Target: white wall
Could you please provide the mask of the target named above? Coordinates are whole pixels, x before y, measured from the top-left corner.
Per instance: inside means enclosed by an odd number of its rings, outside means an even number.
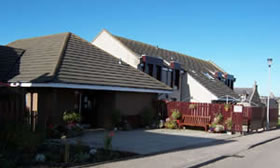
[[[188,82],[190,90],[190,96],[192,97],[191,102],[196,102],[207,103],[211,103],[212,100],[217,100],[217,96],[216,96],[213,94],[207,89],[198,82],[190,75],[188,73]]]
[[[96,38],[92,43],[93,44],[100,48],[109,53],[117,58],[122,58],[120,59],[137,69],[137,67],[140,62],[140,60],[135,53],[132,52],[126,47],[113,37],[110,33],[105,30],[103,30]]]

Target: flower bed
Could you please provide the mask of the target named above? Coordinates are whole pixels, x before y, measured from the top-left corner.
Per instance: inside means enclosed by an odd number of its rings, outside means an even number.
[[[39,146],[39,147],[35,153],[24,153],[11,150],[9,154],[5,153],[5,155],[0,155],[0,165],[3,165],[5,167],[64,167],[96,163],[111,160],[113,160],[135,156],[136,154],[128,152],[117,151],[107,150],[101,148],[95,149],[79,144],[74,144],[68,145],[68,154],[65,149],[67,148],[64,143],[55,143],[45,143]],[[65,155],[68,155],[67,163],[65,159]]]

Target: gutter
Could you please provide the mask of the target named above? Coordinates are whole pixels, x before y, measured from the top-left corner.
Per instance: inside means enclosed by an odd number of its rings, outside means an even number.
[[[98,90],[116,91],[131,92],[151,93],[168,93],[166,94],[172,93],[172,90],[155,89],[137,88],[122,87],[116,86],[95,85],[74,84],[62,83],[33,83],[25,82],[27,83],[13,82],[15,83],[10,83],[9,87],[34,87],[53,88],[62,88],[79,89]]]
[[[9,87],[11,86],[7,83],[0,82],[0,88],[1,86],[5,87]]]

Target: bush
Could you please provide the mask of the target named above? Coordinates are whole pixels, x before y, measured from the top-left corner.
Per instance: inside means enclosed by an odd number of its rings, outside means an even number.
[[[223,118],[223,115],[221,113],[217,113],[212,123],[212,125],[216,125],[222,122]]]
[[[107,133],[106,132],[104,139],[104,149],[107,150],[111,150],[112,148],[112,139],[114,135],[114,132],[112,131]]]
[[[169,120],[165,122],[165,127],[169,129],[176,129],[178,127],[177,124],[176,120]]]
[[[35,151],[38,145],[44,140],[45,136],[44,130],[39,132],[39,131],[35,133],[31,131],[31,129],[28,125],[20,123],[7,123],[0,126],[1,131],[0,132],[0,140],[1,144],[0,150],[3,149],[14,149],[27,152],[31,152]]]
[[[217,113],[215,116],[215,117],[212,123],[211,122],[210,130],[213,130],[215,132],[221,132],[225,130],[224,126],[222,124],[223,119],[223,115],[221,113]]]
[[[63,114],[63,120],[68,123],[79,122],[80,122],[81,118],[80,114],[74,111],[65,111]]]
[[[30,127],[28,125],[21,123],[1,123],[0,130],[0,163],[1,167],[18,167],[19,164],[22,165],[28,164],[39,146],[43,141],[45,137],[45,135],[44,131],[32,132]]]
[[[225,122],[226,127],[228,131],[231,131],[232,129],[233,124],[231,116],[230,118],[228,118]]]
[[[174,120],[177,120],[181,118],[181,113],[178,111],[180,110],[174,109],[171,111],[173,113],[171,115]]]

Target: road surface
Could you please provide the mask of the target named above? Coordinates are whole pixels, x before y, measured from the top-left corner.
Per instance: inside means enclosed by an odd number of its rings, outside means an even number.
[[[227,158],[221,160],[205,166],[202,168],[279,168],[280,166],[280,139],[276,139],[278,140],[275,140],[259,146],[257,146],[249,150],[247,150],[236,155],[227,157]]]

